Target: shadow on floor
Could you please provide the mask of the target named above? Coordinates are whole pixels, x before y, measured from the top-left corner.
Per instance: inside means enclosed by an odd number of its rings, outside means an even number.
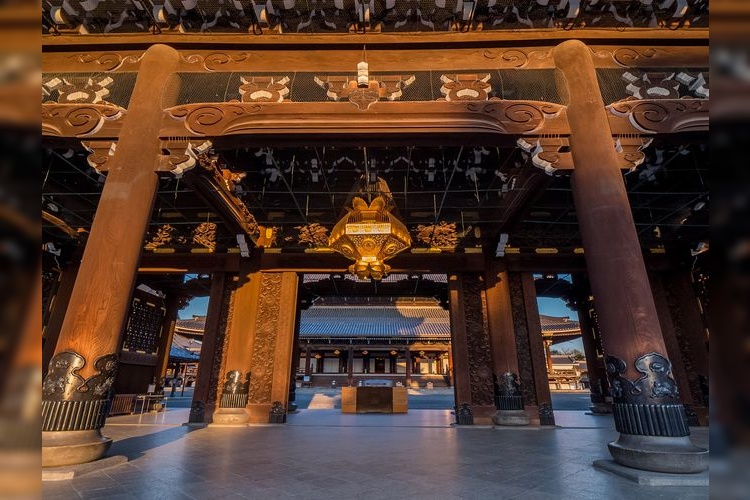
[[[189,433],[201,429],[200,427],[195,427],[181,426],[179,427],[173,427],[160,431],[143,435],[124,438],[115,440],[108,454],[109,455],[123,455],[127,457],[129,461],[139,458],[150,450],[176,441],[183,438]]]

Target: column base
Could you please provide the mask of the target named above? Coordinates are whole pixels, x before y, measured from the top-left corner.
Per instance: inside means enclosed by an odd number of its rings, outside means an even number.
[[[590,413],[594,415],[610,415],[613,413],[612,406],[606,403],[593,403],[590,407]]]
[[[42,432],[42,467],[54,467],[87,463],[103,457],[112,444],[112,439],[102,435],[100,429],[93,430],[73,431],[56,431]]]
[[[708,469],[708,450],[693,445],[688,436],[678,437],[646,436],[629,434],[621,434],[616,442],[609,443],[608,447],[611,455],[616,462],[631,468],[659,472],[686,474],[698,473]]]
[[[507,426],[523,426],[531,424],[531,420],[527,413],[523,410],[498,410],[493,417],[493,421],[496,425]]]
[[[249,422],[250,418],[248,411],[244,408],[218,408],[213,415],[212,424],[221,425],[233,425],[244,426]]]

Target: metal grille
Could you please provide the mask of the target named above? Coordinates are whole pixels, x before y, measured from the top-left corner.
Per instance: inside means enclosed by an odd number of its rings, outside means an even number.
[[[112,73],[97,72],[93,73],[43,73],[42,78],[43,89],[42,96],[42,102],[59,102],[62,87],[50,88],[50,82],[56,79],[66,81],[77,88],[86,89],[90,81],[95,84],[109,78],[113,81],[105,86],[108,93],[101,97],[102,100],[122,107],[127,108],[134,88],[137,75],[135,72],[125,73]]]
[[[702,74],[707,78],[709,72],[708,68],[664,68],[650,69],[642,71],[636,68],[608,69],[601,68],[596,70],[599,84],[604,102],[607,105],[624,99],[633,97],[632,91],[627,90],[630,83],[634,88],[644,88],[648,86],[644,79],[649,80],[653,86],[662,83],[662,78],[668,78],[663,84],[676,90],[677,98],[700,98],[700,95],[678,79],[678,75],[683,74],[696,79]],[[639,79],[632,84],[628,79],[628,74]]]
[[[525,70],[514,70],[473,69],[453,71],[419,71],[415,72],[403,71],[375,72],[370,75],[372,79],[388,75],[414,75],[414,81],[402,88],[402,96],[397,100],[408,102],[437,100],[444,97],[440,90],[442,85],[441,75],[453,73],[489,73],[492,90],[489,96],[505,99],[532,100],[559,103],[564,103],[557,89],[555,71],[551,69]],[[270,76],[276,79],[289,78],[287,85],[289,92],[285,99],[294,102],[326,102],[331,100],[326,94],[326,90],[315,82],[315,77],[335,76],[345,75],[353,78],[356,74],[353,70],[351,74],[327,72],[263,72],[189,73],[180,73],[181,87],[176,104],[184,104],[210,102],[224,102],[241,99],[239,89],[242,84],[241,77]]]

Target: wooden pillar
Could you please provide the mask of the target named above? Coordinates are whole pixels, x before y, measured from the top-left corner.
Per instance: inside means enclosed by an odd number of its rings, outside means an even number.
[[[44,343],[42,351],[42,363],[43,377],[47,372],[49,363],[55,351],[60,333],[61,328],[69,303],[80,265],[79,261],[74,258],[62,272],[59,278],[59,283],[53,299],[47,322],[43,330]]]
[[[354,386],[353,372],[354,350],[353,346],[349,346],[347,353],[347,362],[348,386]]]
[[[547,374],[550,375],[553,373],[553,363],[551,350],[552,340],[543,338],[543,342],[545,355],[545,359]]]
[[[246,410],[251,375],[251,359],[255,334],[255,322],[257,315],[257,298],[260,294],[261,274],[258,270],[258,259],[243,259],[235,286],[232,308],[231,320],[227,327],[226,351],[224,355],[223,372],[220,376],[219,387],[219,404],[213,415],[213,423],[225,425],[235,425],[247,423],[249,416]]]
[[[311,346],[308,344],[305,349],[306,356],[305,361],[305,372],[304,372],[306,376],[311,376],[312,371],[311,368],[311,357],[312,355]]]
[[[454,352],[454,391],[455,395],[457,423],[491,424],[495,411],[490,345],[487,321],[486,297],[484,292],[485,284],[482,275],[462,274],[448,277],[452,341]]]
[[[407,388],[411,386],[411,354],[409,346],[410,345],[406,345],[404,350],[405,362],[405,384]]]
[[[157,381],[157,389],[160,387],[164,388],[163,383],[169,361],[170,351],[179,311],[184,306],[184,299],[175,292],[171,292],[167,297],[165,303],[166,310],[162,325],[162,330],[157,353],[157,364],[155,365],[153,375]]]
[[[212,275],[209,299],[198,368],[189,418],[190,423],[211,423],[215,404],[211,394],[212,377],[216,364],[220,363],[221,358],[217,359],[217,349],[221,348],[220,340],[221,332],[220,331],[222,312],[225,307],[226,284],[231,279],[225,272],[217,272]]]
[[[100,430],[104,423],[112,384],[116,370],[119,339],[127,315],[146,228],[149,221],[158,183],[155,167],[162,151],[159,135],[163,119],[163,105],[172,105],[178,94],[179,79],[173,77],[180,63],[179,52],[167,46],[158,44],[150,46],[141,60],[138,74],[100,199],[49,371],[43,385],[43,466],[56,466],[87,462],[102,457],[111,444],[111,440],[102,436]]]
[[[689,431],[662,335],[622,174],[619,168],[606,110],[601,95],[590,49],[580,41],[571,40],[554,47],[553,57],[560,76],[561,93],[568,96],[567,116],[570,128],[569,142],[575,168],[571,176],[572,194],[580,229],[591,287],[596,302],[609,378],[613,389],[615,422],[621,438],[610,446],[610,451],[617,462],[627,466],[665,472],[694,472],[707,469],[707,454],[692,446],[687,438]],[[656,441],[674,437],[669,453],[657,460],[654,446],[661,447]]]
[[[708,352],[702,318],[699,311],[697,299],[693,294],[689,276],[676,271],[662,272],[650,272],[649,276],[666,348],[669,358],[672,362],[673,373],[679,386],[680,397],[686,408],[691,425],[707,424],[708,416],[706,404],[708,373]]]
[[[253,345],[248,409],[251,423],[285,423],[288,398],[294,337],[297,298],[298,278],[295,272],[262,272],[255,324],[255,338]]]
[[[540,425],[554,425],[554,416],[549,386],[547,355],[547,348],[542,337],[541,324],[538,309],[536,290],[532,273],[522,273],[520,277],[524,312],[528,336],[528,340],[531,358],[536,396],[538,405]]]
[[[597,340],[592,317],[593,307],[588,282],[584,276],[574,275],[573,280],[578,289],[576,295],[567,304],[576,310],[578,319],[586,362],[590,387],[590,396],[592,404],[590,408],[593,414],[612,414],[612,408],[607,395],[609,387],[606,377],[603,360],[599,356],[600,349]]]
[[[493,368],[493,378],[495,385],[495,401],[498,411],[493,419],[497,425],[526,425],[531,422],[524,410],[524,404],[519,375],[518,364],[518,356],[510,295],[509,278],[503,261],[488,257],[486,264],[486,272],[487,280],[486,287],[488,322]],[[493,254],[487,252],[488,256]]]

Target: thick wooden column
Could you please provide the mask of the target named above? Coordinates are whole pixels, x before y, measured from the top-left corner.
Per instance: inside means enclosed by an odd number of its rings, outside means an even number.
[[[247,424],[249,417],[246,407],[248,400],[249,382],[251,378],[251,362],[256,329],[256,323],[258,303],[257,299],[260,293],[262,275],[258,270],[258,259],[243,259],[235,287],[231,319],[227,327],[227,339],[222,370],[219,383],[219,404],[213,415],[213,423],[225,425]]]
[[[697,300],[692,290],[692,283],[687,272],[669,271],[660,273],[654,272],[649,273],[652,289],[667,352],[672,364],[673,371],[679,386],[681,400],[686,408],[691,425],[707,425],[708,413],[706,406],[708,387],[708,352],[704,327]]]
[[[406,345],[404,350],[405,364],[405,385],[407,388],[411,386],[411,354],[409,345]]]
[[[508,275],[503,262],[495,259],[487,260],[486,269],[486,288],[488,323],[493,369],[493,379],[495,383],[495,401],[498,411],[493,419],[495,423],[501,425],[527,425],[531,422],[524,410],[524,404],[518,372],[518,356],[514,328]]]
[[[597,307],[608,373],[613,388],[615,423],[620,435],[618,442],[610,444],[610,451],[617,462],[627,466],[665,472],[693,472],[707,468],[707,457],[692,446],[687,438],[689,431],[663,339],[622,174],[619,169],[609,124],[590,50],[580,41],[571,40],[562,43],[553,50],[554,61],[560,75],[561,94],[568,96],[567,115],[570,127],[570,148],[575,168],[571,176],[573,198],[584,247],[589,279]],[[682,453],[673,442],[669,453],[656,453],[658,439],[642,439],[647,438],[674,438],[681,441]]]
[[[79,260],[72,260],[62,272],[56,292],[52,300],[52,304],[47,323],[44,327],[44,343],[42,353],[42,364],[43,376],[46,375],[50,361],[55,351],[58,341],[63,321],[67,310],[80,265]]]
[[[286,413],[289,389],[291,360],[293,348],[297,298],[298,278],[295,272],[265,273],[261,274],[261,281],[255,323],[255,338],[253,345],[248,409],[250,414],[249,423],[282,423],[286,421]]]
[[[591,296],[588,281],[583,275],[577,274],[573,278],[577,294],[569,299],[568,306],[574,309],[577,313],[586,362],[590,387],[590,396],[592,404],[590,408],[594,415],[612,414],[611,398],[608,402],[608,395],[609,385],[606,379],[606,372],[603,361],[600,357],[600,347],[595,330],[593,314],[594,306]]]
[[[117,351],[119,339],[127,314],[146,227],[149,220],[158,183],[155,169],[161,150],[159,134],[163,117],[163,106],[172,104],[178,93],[178,79],[173,76],[178,68],[180,58],[177,51],[165,45],[151,45],[141,60],[139,72],[97,209],[50,368],[43,385],[43,467],[87,462],[102,457],[112,441],[101,436],[100,429],[104,424],[112,384],[117,366]]]
[[[305,376],[311,376],[312,372],[311,360],[312,354],[311,346],[310,345],[306,345],[305,350],[306,355],[305,362]]]
[[[353,368],[354,354],[354,350],[353,346],[349,346],[347,353],[347,363],[348,385],[353,387]]]
[[[491,424],[496,410],[494,403],[494,390],[489,335],[487,323],[487,314],[484,278],[480,275],[463,274],[449,276],[449,295],[455,381],[454,386],[457,424]]]
[[[534,379],[534,383],[538,406],[540,425],[555,425],[549,385],[547,355],[547,348],[542,337],[541,324],[538,309],[536,290],[532,273],[522,273],[520,277],[523,302]]]
[[[166,312],[163,320],[161,337],[159,342],[157,363],[154,368],[153,375],[157,381],[157,388],[164,388],[163,383],[169,361],[170,351],[179,311],[184,305],[184,299],[175,291],[168,294],[165,303]]]
[[[219,370],[221,362],[221,349],[223,345],[222,317],[225,313],[227,296],[229,291],[227,285],[231,285],[231,276],[223,272],[217,272],[212,275],[210,292],[201,350],[189,419],[190,423],[211,423],[215,405],[215,394],[212,390],[212,386],[219,375],[214,373]]]

